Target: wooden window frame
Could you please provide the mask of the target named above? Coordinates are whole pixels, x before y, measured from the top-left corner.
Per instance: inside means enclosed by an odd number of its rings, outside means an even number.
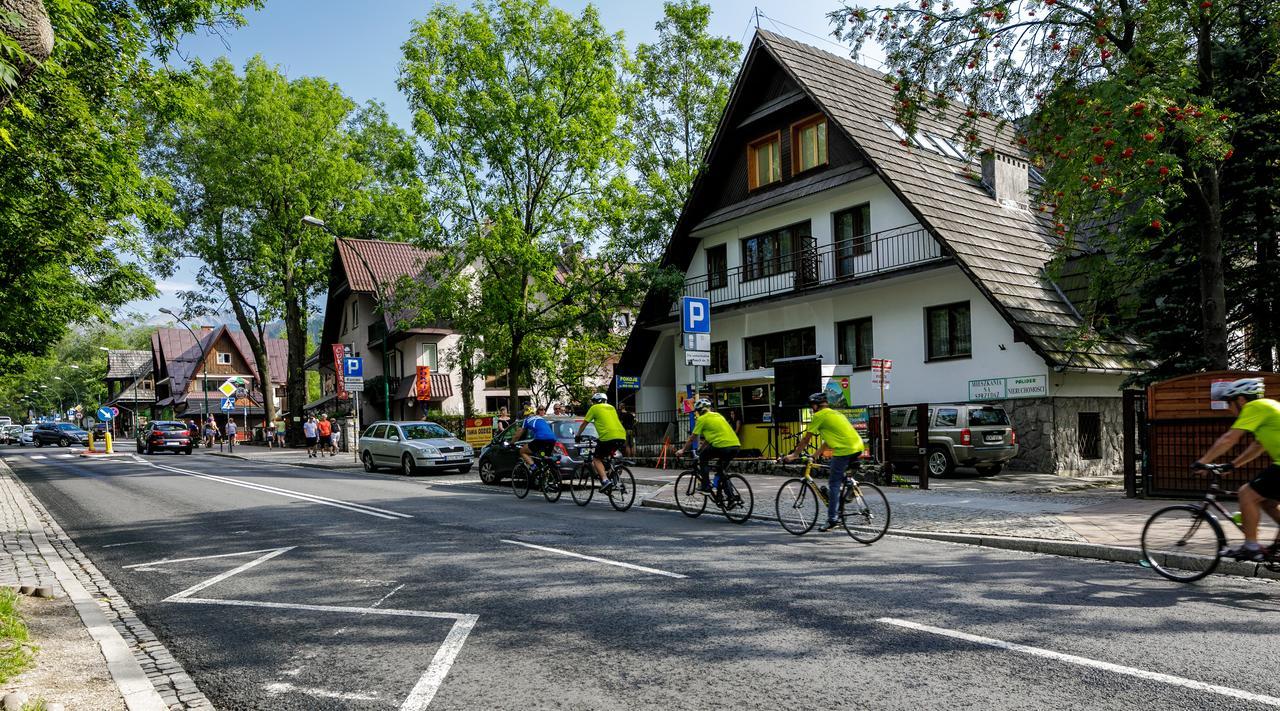
[[[803,248],[801,241],[812,239],[812,221],[805,220],[741,238],[739,242],[740,253],[739,282],[744,283],[755,280],[795,272],[796,260]],[[774,240],[776,257],[770,260],[761,259],[749,260],[747,244],[754,241],[757,245],[764,239]],[[782,233],[790,229],[790,249],[784,254],[781,249]],[[767,271],[765,265],[770,265]]]
[[[781,146],[782,132],[778,130],[747,143],[748,185],[749,190],[753,191],[782,181],[781,160]],[[757,167],[756,152],[759,147],[775,141],[778,145],[778,155],[779,161],[778,172],[778,178],[767,183],[761,184],[757,182]]]
[[[816,350],[816,326],[807,326],[803,327],[743,337],[744,369],[753,370],[772,367],[772,360],[777,358],[792,357],[802,355],[811,355],[806,353],[787,354],[782,344],[788,336],[799,335],[808,335],[812,340],[813,350]],[[765,363],[750,363],[753,341],[764,341],[768,339],[777,339],[779,353],[773,358],[765,358]],[[768,348],[765,349],[767,357]]]
[[[706,261],[707,279],[708,289],[712,290],[726,287],[728,283],[727,243],[709,247],[704,250]],[[719,269],[712,270],[712,257],[713,253],[719,254],[720,260]]]
[[[849,365],[853,371],[865,371],[870,370],[870,362],[861,365],[857,363],[857,353],[849,354],[844,349],[843,332],[849,328],[856,328],[864,323],[870,324],[872,329],[872,348],[874,353],[874,323],[872,315],[841,321],[835,324],[836,330],[837,362],[842,365]],[[862,345],[855,332],[855,351],[857,345]]]
[[[850,239],[852,250],[848,257],[855,257],[869,255],[872,251],[871,228],[871,203],[868,201],[832,212],[832,235],[833,245],[838,248],[843,241],[839,234],[839,223],[842,216],[855,214],[861,210],[866,210],[867,231],[861,234],[855,234]]]
[[[924,329],[926,362],[937,362],[972,358],[973,352],[972,328],[973,324],[973,309],[970,301],[966,300],[924,307]],[[958,337],[958,331],[953,330],[954,326],[953,321],[950,317],[951,310],[963,305],[968,308],[969,316],[969,351],[965,353],[953,353],[935,356],[930,352],[931,340],[931,313],[936,310],[947,310],[949,315],[948,322],[948,336],[949,346],[953,346]]]
[[[829,165],[830,161],[830,124],[825,114],[818,113],[802,119],[791,124],[790,132],[791,136],[791,168],[793,176]],[[808,168],[801,168],[802,148],[799,138],[800,131],[819,124],[826,124],[825,150],[821,160]]]

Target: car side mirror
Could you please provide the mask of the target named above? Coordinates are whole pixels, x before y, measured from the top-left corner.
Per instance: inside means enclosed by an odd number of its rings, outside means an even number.
[[[388,438],[389,441],[397,442],[400,441],[400,437],[397,435],[390,435]]]

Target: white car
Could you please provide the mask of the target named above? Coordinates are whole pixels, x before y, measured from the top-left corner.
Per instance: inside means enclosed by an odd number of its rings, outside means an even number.
[[[33,424],[22,425],[22,430],[18,442],[22,447],[30,444],[34,444],[33,434],[36,427],[37,426]]]
[[[423,472],[438,472],[450,470],[466,474],[472,467],[473,448],[436,423],[419,421],[381,422],[371,424],[359,438],[360,457],[366,471],[372,472],[383,466],[396,467],[404,474],[411,475]]]
[[[23,430],[21,425],[0,425],[0,443],[7,444],[15,444],[19,443],[20,436]]]

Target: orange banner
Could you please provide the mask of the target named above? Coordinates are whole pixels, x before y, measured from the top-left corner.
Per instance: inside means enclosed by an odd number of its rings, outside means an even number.
[[[417,366],[416,395],[418,401],[426,401],[431,399],[431,387],[430,366]]]

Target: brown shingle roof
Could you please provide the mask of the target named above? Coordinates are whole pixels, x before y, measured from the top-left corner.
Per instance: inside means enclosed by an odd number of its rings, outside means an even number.
[[[1053,257],[1058,241],[1039,218],[1025,210],[1001,206],[986,190],[965,174],[965,163],[927,151],[904,147],[883,122],[894,120],[894,90],[881,74],[836,55],[760,29],[755,41],[775,58],[863,151],[885,181],[934,233],[994,306],[1027,334],[1033,347],[1053,365],[1121,371],[1141,370],[1136,342],[1078,338],[1082,327],[1078,316],[1041,271]],[[921,118],[921,129],[950,138],[958,130],[928,115]],[[984,144],[1007,150],[1008,136],[999,143],[991,123],[980,128]]]
[[[173,378],[169,392],[178,393],[184,392],[190,379],[197,368],[202,344],[205,351],[225,332],[234,343],[249,366],[253,375],[260,379],[257,366],[247,341],[243,333],[221,326],[199,330],[200,342],[196,341],[186,328],[159,328],[152,336],[152,350],[157,361],[161,366],[161,377]],[[268,338],[266,344],[272,383],[284,384],[287,367],[287,339]]]
[[[107,352],[108,368],[104,379],[111,380],[119,379],[126,380],[132,380],[137,377],[143,377],[151,371],[152,357],[151,352],[146,350],[111,350]]]
[[[341,266],[352,292],[375,293],[374,278],[383,289],[389,289],[402,276],[422,276],[432,254],[410,244],[380,240],[345,238],[337,241],[337,250]]]

